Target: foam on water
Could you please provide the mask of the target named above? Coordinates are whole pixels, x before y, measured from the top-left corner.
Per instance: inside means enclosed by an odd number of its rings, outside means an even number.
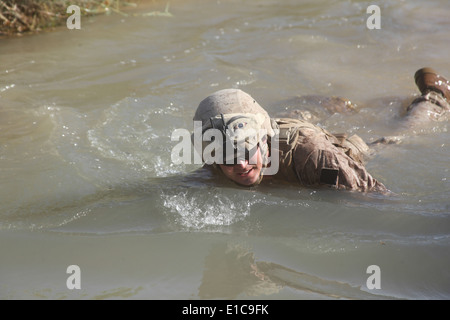
[[[230,198],[219,193],[216,189],[215,191],[207,191],[200,197],[184,192],[173,195],[163,195],[164,204],[172,213],[178,215],[174,217],[175,222],[186,228],[195,230],[204,229],[205,227],[218,226],[228,226],[237,222],[241,221],[250,214],[251,208],[254,203],[253,201],[239,201],[239,197]]]

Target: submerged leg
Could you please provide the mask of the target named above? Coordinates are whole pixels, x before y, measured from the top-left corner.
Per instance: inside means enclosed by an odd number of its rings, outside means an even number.
[[[440,75],[434,70],[430,68],[422,68],[417,71],[414,76],[416,84],[422,95],[416,99],[407,107],[405,115],[399,127],[399,133],[395,136],[384,137],[375,141],[371,144],[375,144],[384,143],[382,144],[399,143],[402,139],[402,135],[409,129],[418,127],[427,123],[441,119],[446,113],[450,112],[450,81]]]
[[[355,105],[350,100],[340,97],[330,97],[315,95],[307,95],[291,98],[283,101],[272,107],[272,109],[282,109],[275,112],[274,116],[277,118],[292,118],[316,123],[322,121],[335,113],[354,113],[356,109]]]

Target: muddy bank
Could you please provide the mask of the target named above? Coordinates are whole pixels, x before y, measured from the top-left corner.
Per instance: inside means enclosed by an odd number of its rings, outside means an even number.
[[[30,0],[0,0],[0,36],[8,36],[39,32],[43,30],[47,30],[65,23],[71,13],[67,13],[67,8],[71,5],[76,5],[80,7],[81,15],[87,15],[110,14],[112,13],[125,15],[132,9],[137,9],[145,4],[155,4],[160,11],[155,11],[149,12],[146,14],[158,15],[169,14],[167,6],[160,1],[152,0],[139,0],[128,2],[121,0],[54,0],[50,1]]]

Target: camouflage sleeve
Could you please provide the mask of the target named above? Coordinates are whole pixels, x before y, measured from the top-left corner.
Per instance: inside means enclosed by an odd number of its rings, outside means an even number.
[[[336,188],[366,192],[371,191],[384,193],[388,191],[384,185],[371,176],[362,164],[352,159],[339,148],[334,145],[323,136],[319,135],[304,137],[298,141],[293,154],[294,168],[300,183],[307,186],[311,186],[328,185]]]

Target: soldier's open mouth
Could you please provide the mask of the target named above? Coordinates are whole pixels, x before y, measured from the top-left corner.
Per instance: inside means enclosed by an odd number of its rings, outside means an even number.
[[[252,167],[251,169],[250,169],[247,171],[239,173],[238,174],[242,176],[247,175],[254,170],[253,169]]]

